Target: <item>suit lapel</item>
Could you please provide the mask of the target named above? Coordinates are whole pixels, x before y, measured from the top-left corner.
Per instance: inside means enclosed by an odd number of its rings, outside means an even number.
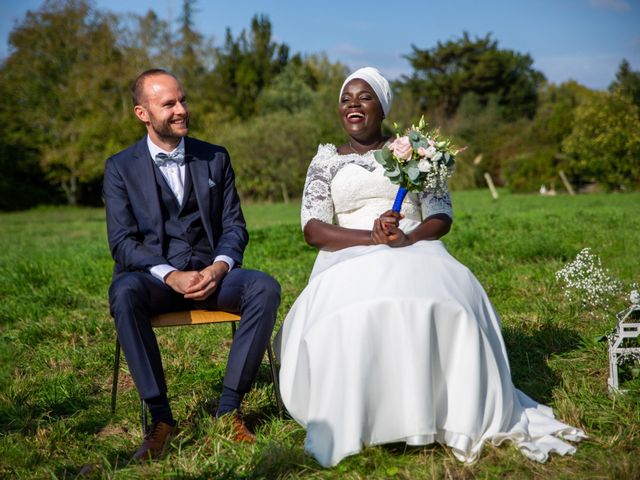
[[[208,182],[209,178],[209,169],[207,159],[198,157],[198,152],[194,151],[193,146],[189,138],[185,136],[185,161],[191,177],[191,182],[196,198],[202,222],[208,238],[212,252],[215,248],[211,220],[211,199]]]
[[[142,195],[150,220],[150,225],[155,226],[157,236],[159,240],[159,244],[162,245],[164,232],[162,215],[158,193],[153,161],[148,149],[146,135],[137,145],[134,154],[134,158],[136,177],[139,184],[138,192]]]

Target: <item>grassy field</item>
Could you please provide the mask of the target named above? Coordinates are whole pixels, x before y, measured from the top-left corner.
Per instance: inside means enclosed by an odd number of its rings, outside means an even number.
[[[640,193],[551,197],[504,195],[494,202],[486,191],[454,193],[455,224],[445,241],[450,252],[474,271],[500,312],[515,384],[536,399],[551,405],[561,420],[584,429],[591,438],[579,445],[575,457],[554,457],[546,464],[531,463],[509,444],[498,447],[487,446],[475,465],[462,466],[445,447],[405,449],[401,444],[367,449],[331,469],[323,469],[303,452],[304,430],[291,420],[277,416],[266,362],[244,408],[249,422],[257,431],[258,443],[250,446],[233,444],[210,418],[220,391],[230,334],[225,325],[162,330],[158,332],[170,389],[169,396],[182,430],[163,461],[153,465],[130,465],[126,463],[141,441],[136,391],[123,364],[116,415],[110,414],[110,394],[115,331],[108,312],[107,295],[112,265],[106,242],[104,212],[100,209],[43,208],[0,216],[0,478],[75,478],[85,464],[95,465],[91,475],[97,478],[479,478],[640,478],[640,379],[627,381],[628,394],[612,398],[607,395],[607,343],[596,340],[615,326],[615,313],[627,305],[618,298],[608,310],[586,309],[567,301],[553,274],[585,247],[591,247],[612,274],[627,284],[640,281]],[[279,322],[305,284],[316,252],[304,244],[299,226],[297,205],[245,205],[251,239],[244,265],[270,272],[284,287]]]

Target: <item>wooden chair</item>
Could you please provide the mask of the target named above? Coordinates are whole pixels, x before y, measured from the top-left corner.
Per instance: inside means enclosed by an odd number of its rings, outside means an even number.
[[[231,336],[234,337],[236,329],[236,322],[241,321],[239,315],[222,311],[194,310],[174,312],[158,315],[151,319],[151,323],[153,327],[166,327],[209,324],[216,323],[231,323]],[[278,380],[271,343],[269,342],[267,350],[278,412],[282,415],[283,409],[283,404],[280,396]],[[120,358],[120,343],[116,334],[116,343],[112,387],[111,412],[115,414]],[[146,434],[147,428],[147,409],[145,401],[141,399],[141,418],[143,433]]]

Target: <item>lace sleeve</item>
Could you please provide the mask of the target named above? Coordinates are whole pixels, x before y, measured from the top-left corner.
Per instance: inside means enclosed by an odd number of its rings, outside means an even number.
[[[336,154],[336,148],[332,145],[319,145],[318,152],[311,162],[309,166],[303,192],[301,210],[301,224],[303,229],[308,221],[312,219],[317,219],[329,224],[333,223],[334,213],[333,201],[331,197],[331,184],[332,176],[331,160]]]
[[[419,197],[421,205],[422,218],[426,219],[431,216],[437,214],[445,214],[453,220],[453,212],[451,198],[448,189],[443,193],[445,194],[437,196],[433,191],[426,191],[419,194]]]

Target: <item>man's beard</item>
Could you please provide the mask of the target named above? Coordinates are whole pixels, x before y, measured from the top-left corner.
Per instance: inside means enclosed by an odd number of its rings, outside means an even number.
[[[150,115],[150,123],[152,128],[157,135],[161,138],[169,140],[174,140],[182,138],[187,133],[180,133],[174,132],[173,127],[171,121],[176,119],[168,119],[163,121],[159,121],[152,115]],[[189,120],[189,115],[187,114],[185,118],[185,124],[188,130]]]

